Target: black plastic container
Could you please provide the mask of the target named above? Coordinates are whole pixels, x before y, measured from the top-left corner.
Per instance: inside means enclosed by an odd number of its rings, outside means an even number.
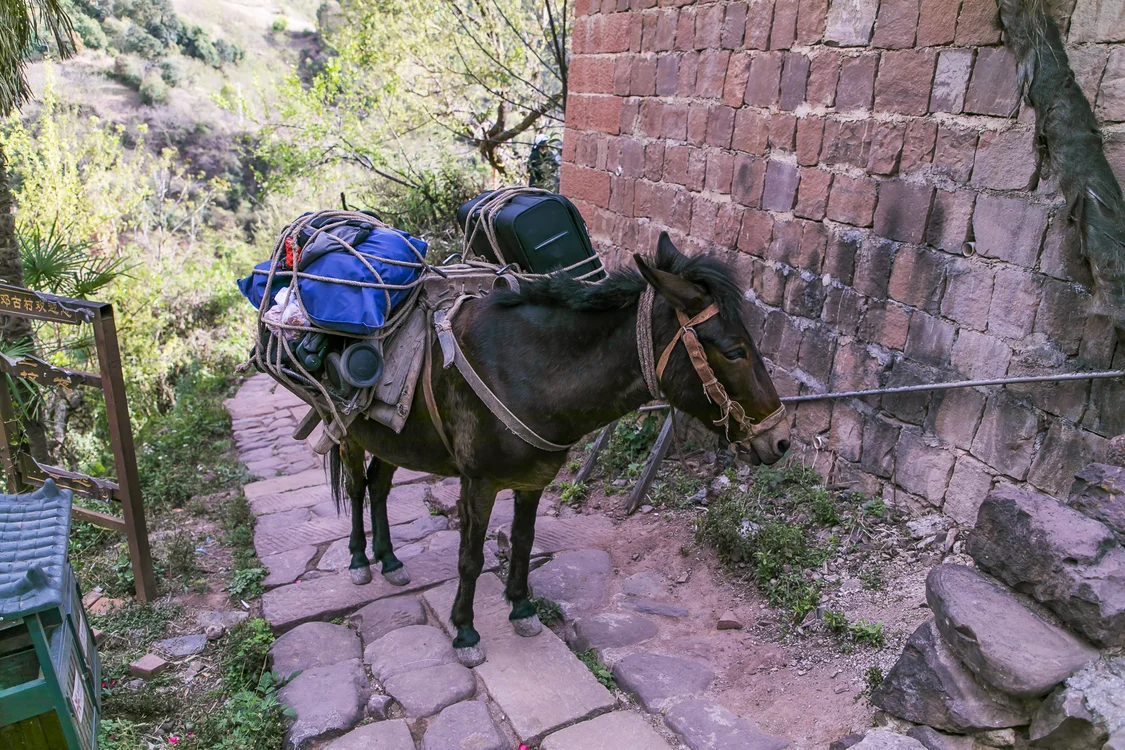
[[[571,266],[595,255],[583,219],[575,206],[565,196],[552,195],[521,195],[514,198],[496,213],[493,224],[503,260],[497,257],[482,226],[478,229],[472,243],[474,253],[494,263],[516,263],[524,273],[543,274]],[[479,204],[493,194],[491,190],[462,205],[456,212],[457,222],[466,234],[471,234],[479,218]],[[598,268],[599,272],[587,279],[600,281],[605,275],[598,262],[592,261],[569,271],[572,276],[580,276]]]

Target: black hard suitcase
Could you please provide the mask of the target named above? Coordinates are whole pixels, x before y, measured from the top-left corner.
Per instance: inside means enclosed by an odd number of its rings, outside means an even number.
[[[504,263],[516,263],[524,273],[545,274],[595,256],[583,219],[575,206],[565,196],[552,195],[518,195],[496,212],[493,224]],[[478,205],[493,193],[489,190],[461,206],[456,213],[456,220],[466,234],[470,236],[479,219]],[[500,263],[482,226],[478,228],[472,242],[473,252],[491,262]],[[606,277],[599,261],[591,261],[570,271],[572,276],[580,276],[598,269],[588,280],[596,281]]]

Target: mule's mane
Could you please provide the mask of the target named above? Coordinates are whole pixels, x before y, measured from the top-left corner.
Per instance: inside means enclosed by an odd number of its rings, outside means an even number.
[[[527,281],[521,279],[519,291],[499,291],[490,296],[495,303],[510,307],[525,304],[569,309],[578,311],[593,312],[623,309],[635,304],[648,284],[636,270],[614,270],[602,281],[595,283],[579,281],[564,273],[557,273]],[[705,290],[718,307],[721,317],[727,320],[740,320],[743,304],[743,294],[734,281],[734,272],[726,263],[712,256],[687,257],[681,254],[660,252],[652,266],[658,270],[665,271],[697,284]]]

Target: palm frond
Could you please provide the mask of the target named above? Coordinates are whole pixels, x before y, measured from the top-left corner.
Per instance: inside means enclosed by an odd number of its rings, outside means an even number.
[[[0,68],[0,116],[5,116],[28,100],[31,94],[26,77],[26,61],[29,53],[46,38],[52,38],[61,57],[67,57],[74,53],[73,26],[63,0],[0,0]]]

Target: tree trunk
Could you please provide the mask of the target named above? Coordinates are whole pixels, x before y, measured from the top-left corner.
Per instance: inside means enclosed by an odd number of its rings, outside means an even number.
[[[23,287],[23,273],[15,227],[14,202],[10,187],[9,178],[4,150],[0,147],[0,282]],[[35,343],[30,319],[24,317],[0,315],[0,338],[6,344],[12,344],[27,340]],[[31,454],[39,461],[48,460],[49,456],[47,447],[46,432],[37,414],[23,426],[30,445]]]

